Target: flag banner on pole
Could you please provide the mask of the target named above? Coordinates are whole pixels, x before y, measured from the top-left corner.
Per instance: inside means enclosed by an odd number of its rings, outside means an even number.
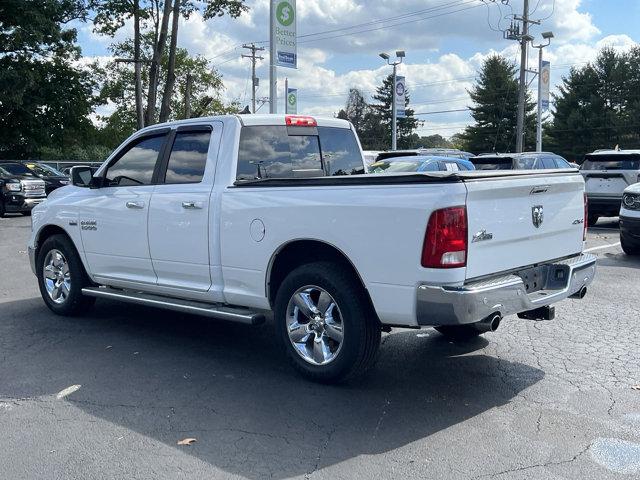
[[[396,118],[406,118],[405,106],[406,90],[405,76],[396,76],[395,92],[396,94]]]
[[[546,61],[543,61],[539,80],[541,83],[541,103],[542,111],[548,111],[550,102],[550,62]]]
[[[298,89],[288,88],[286,98],[286,114],[297,114],[297,95]]]
[[[271,7],[273,11],[271,28],[272,32],[271,38],[275,40],[275,44],[270,51],[275,52],[275,58],[271,60],[277,66],[289,68],[297,68],[297,35],[296,0],[271,0]]]

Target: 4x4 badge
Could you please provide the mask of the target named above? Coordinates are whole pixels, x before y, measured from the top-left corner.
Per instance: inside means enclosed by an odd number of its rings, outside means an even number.
[[[542,205],[532,206],[532,220],[533,224],[536,228],[540,228],[544,220],[544,210]]]

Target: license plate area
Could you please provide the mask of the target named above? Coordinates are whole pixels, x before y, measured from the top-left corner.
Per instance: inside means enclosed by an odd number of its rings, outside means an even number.
[[[527,294],[538,292],[545,290],[560,290],[565,289],[569,281],[569,269],[568,265],[542,265],[522,270],[516,273],[522,280]]]

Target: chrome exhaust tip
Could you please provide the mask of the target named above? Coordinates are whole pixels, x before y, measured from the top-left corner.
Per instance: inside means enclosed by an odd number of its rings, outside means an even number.
[[[586,286],[582,286],[579,291],[578,291],[569,297],[571,298],[576,299],[582,299],[586,296],[587,292],[587,288]]]
[[[493,332],[497,330],[501,322],[502,318],[501,313],[495,313],[483,320],[474,324],[475,328],[479,331],[484,333],[487,332]]]

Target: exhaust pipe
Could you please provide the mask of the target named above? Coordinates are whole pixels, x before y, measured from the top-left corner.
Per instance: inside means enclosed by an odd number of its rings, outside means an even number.
[[[582,299],[586,296],[587,292],[587,288],[586,286],[582,286],[579,291],[578,291],[569,297],[571,298],[576,299]]]
[[[483,320],[474,324],[474,327],[479,331],[483,333],[488,332],[493,332],[497,330],[500,324],[502,317],[500,313],[496,313],[491,315]]]

